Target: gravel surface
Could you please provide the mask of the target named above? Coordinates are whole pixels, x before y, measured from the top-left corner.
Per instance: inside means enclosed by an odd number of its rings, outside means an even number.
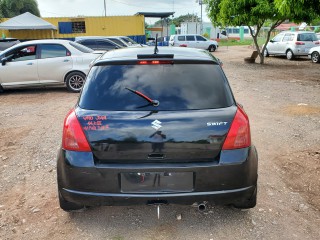
[[[64,117],[77,101],[78,94],[69,93],[63,88],[48,88],[7,91],[0,95],[0,220],[0,239],[159,239],[319,239],[320,233],[320,175],[320,64],[313,64],[305,58],[292,61],[276,57],[267,58],[265,65],[243,63],[243,58],[251,55],[252,49],[245,46],[239,47],[222,47],[213,54],[224,62],[223,67],[232,87],[235,97],[244,107],[249,115],[251,123],[252,139],[258,150],[259,156],[259,180],[258,203],[254,209],[243,211],[227,207],[210,205],[206,211],[200,213],[196,207],[171,205],[161,207],[160,220],[157,219],[156,208],[152,206],[106,207],[93,208],[82,212],[66,213],[59,208],[57,199],[56,170],[56,156],[61,140],[62,126]]]

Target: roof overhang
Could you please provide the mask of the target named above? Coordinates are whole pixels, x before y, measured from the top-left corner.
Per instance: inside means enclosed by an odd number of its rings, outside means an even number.
[[[134,15],[143,15],[144,17],[153,18],[167,18],[174,15],[175,12],[138,12]]]

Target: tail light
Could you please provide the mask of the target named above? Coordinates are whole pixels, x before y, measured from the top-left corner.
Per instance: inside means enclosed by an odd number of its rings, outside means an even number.
[[[304,44],[306,43],[297,41],[296,43],[295,41],[295,45],[306,45]]]
[[[89,152],[91,151],[89,144],[85,136],[81,126],[73,109],[69,112],[64,121],[63,135],[62,138],[62,145],[63,149],[72,151],[76,151]]]
[[[249,147],[251,144],[250,129],[249,120],[246,114],[243,109],[239,106],[238,107],[238,108],[225,141],[222,148],[223,150],[227,150],[243,148]]]
[[[320,40],[318,41],[316,41],[315,44],[318,45],[320,44]]]

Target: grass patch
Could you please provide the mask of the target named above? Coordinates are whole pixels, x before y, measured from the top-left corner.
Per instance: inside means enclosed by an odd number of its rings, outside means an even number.
[[[229,40],[224,39],[220,39],[219,44],[219,46],[233,46],[250,45],[254,45],[253,39],[245,39],[242,41],[241,41],[237,39],[227,39]],[[258,38],[258,45],[261,46],[264,44],[266,39],[262,38]]]

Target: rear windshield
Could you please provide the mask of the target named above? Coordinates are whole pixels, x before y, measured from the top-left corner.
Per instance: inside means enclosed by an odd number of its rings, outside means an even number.
[[[315,33],[300,33],[302,34],[298,34],[297,41],[316,41],[318,40]]]
[[[180,110],[199,109],[222,108],[233,105],[233,98],[229,86],[220,66],[212,64],[164,64],[160,65],[118,65],[94,66],[88,75],[87,80],[79,100],[79,106],[84,109],[101,110],[150,110],[154,111],[161,110]],[[159,106],[151,106],[146,99],[128,90],[128,88],[138,91],[151,99],[159,102]]]

